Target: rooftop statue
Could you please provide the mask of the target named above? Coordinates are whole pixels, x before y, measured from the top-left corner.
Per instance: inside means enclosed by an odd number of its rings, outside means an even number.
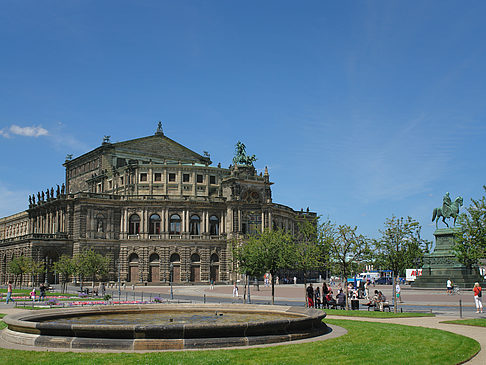
[[[257,159],[254,155],[250,156],[246,154],[246,147],[242,142],[238,141],[235,148],[235,157],[233,158],[233,162],[235,165],[246,166],[252,166],[253,168],[253,162],[257,160]]]
[[[452,202],[448,191],[443,198],[443,202],[442,207],[434,208],[433,213],[432,221],[436,221],[436,228],[438,228],[438,222],[440,217],[442,217],[442,220],[448,228],[449,226],[445,219],[453,218],[454,219],[453,223],[455,227],[457,216],[458,218],[460,208],[463,204],[463,198],[460,196],[458,197]]]

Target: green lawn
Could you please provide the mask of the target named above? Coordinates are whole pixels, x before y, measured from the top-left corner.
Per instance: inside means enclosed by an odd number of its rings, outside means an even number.
[[[466,325],[482,327],[486,327],[486,319],[482,318],[479,318],[475,319],[469,319],[459,320],[443,321],[442,323],[458,324],[462,325]]]
[[[434,317],[435,315],[431,313],[427,313],[405,312],[401,313],[387,312],[374,311],[360,310],[351,310],[327,309],[323,310],[329,315],[333,315],[351,317],[357,317],[380,318],[395,318],[418,317]]]
[[[345,364],[456,364],[466,360],[479,351],[480,346],[475,340],[448,332],[432,329],[391,324],[335,319],[325,322],[346,328],[349,333],[338,338],[318,342],[252,349],[147,353],[143,354],[125,353],[64,353],[24,351],[0,349],[0,359],[3,363],[16,362],[39,364],[194,364],[320,364],[324,363]]]

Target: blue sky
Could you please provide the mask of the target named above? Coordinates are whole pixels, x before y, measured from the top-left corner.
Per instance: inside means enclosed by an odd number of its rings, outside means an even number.
[[[486,6],[485,2],[433,1],[414,2],[376,1],[247,1],[243,2],[223,1],[2,1],[0,11],[0,217],[26,209],[27,195],[64,181],[63,162],[66,154],[80,155],[100,145],[105,134],[115,142],[153,134],[160,119],[167,136],[198,152],[209,151],[214,164],[230,165],[237,140],[245,142],[249,154],[256,154],[258,170],[268,166],[273,186],[273,200],[298,210],[306,207],[341,224],[357,225],[361,233],[377,238],[387,216],[411,216],[423,224],[423,237],[433,240],[432,210],[441,204],[443,194],[448,190],[452,197],[479,198],[486,183],[485,157],[486,115]]]

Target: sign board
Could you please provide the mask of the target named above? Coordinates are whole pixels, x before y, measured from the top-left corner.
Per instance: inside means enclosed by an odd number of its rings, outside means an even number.
[[[418,276],[417,273],[417,269],[406,269],[406,281],[415,281],[416,277],[422,275],[422,269],[418,269]]]

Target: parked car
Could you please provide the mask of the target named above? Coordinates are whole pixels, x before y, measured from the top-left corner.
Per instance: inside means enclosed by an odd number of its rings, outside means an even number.
[[[392,278],[388,277],[382,277],[375,281],[376,284],[383,285],[392,285]]]

